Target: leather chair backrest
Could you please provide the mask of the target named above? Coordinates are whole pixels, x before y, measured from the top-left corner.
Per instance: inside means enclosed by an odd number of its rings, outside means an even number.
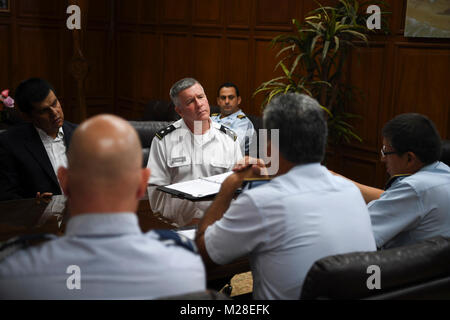
[[[142,145],[143,157],[143,164],[144,168],[147,165],[149,154],[151,144],[154,137],[157,132],[169,126],[173,122],[167,121],[128,121],[136,130],[139,136]]]
[[[176,112],[174,104],[170,101],[160,100],[152,100],[145,106],[143,116],[140,120],[145,121],[175,121],[181,118]]]
[[[450,238],[436,237],[412,245],[372,252],[359,252],[330,256],[316,261],[309,271],[305,279],[300,299],[359,299],[381,294],[400,289],[413,285],[426,283],[438,279],[450,276]],[[378,266],[380,271],[381,290],[370,290],[366,284],[373,271],[368,272],[368,266]]]

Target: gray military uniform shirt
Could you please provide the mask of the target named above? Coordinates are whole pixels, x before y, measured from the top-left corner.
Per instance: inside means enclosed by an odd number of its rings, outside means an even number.
[[[399,178],[377,199],[368,204],[368,208],[377,246],[387,248],[408,245],[436,236],[450,236],[450,168],[442,162],[435,162],[424,167],[412,175]]]
[[[176,295],[205,290],[206,282],[204,265],[199,255],[177,244],[175,240],[163,238],[156,230],[144,234],[140,229],[136,215],[132,213],[116,213],[112,214],[90,214],[75,216],[69,220],[65,236],[46,242],[41,245],[18,251],[0,261],[0,299],[151,299]],[[189,240],[183,239],[189,244]]]
[[[214,114],[210,116],[212,120],[229,128],[234,131],[237,135],[240,142],[242,154],[246,154],[249,152],[249,148],[252,142],[255,132],[253,124],[243,111],[239,109],[238,111],[232,114],[225,117],[221,118],[221,114]]]

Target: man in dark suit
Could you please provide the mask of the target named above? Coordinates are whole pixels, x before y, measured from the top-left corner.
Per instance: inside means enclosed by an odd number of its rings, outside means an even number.
[[[56,173],[59,167],[67,164],[66,152],[69,146],[71,137],[76,125],[65,121],[63,111],[52,86],[43,79],[31,78],[21,83],[17,88],[15,94],[15,102],[27,122],[19,126],[10,128],[7,132],[0,134],[0,201],[25,198],[44,197],[62,193]]]

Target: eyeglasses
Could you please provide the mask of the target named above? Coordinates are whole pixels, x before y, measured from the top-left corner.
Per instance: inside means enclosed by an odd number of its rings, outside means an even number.
[[[395,154],[398,152],[394,151],[386,151],[386,147],[384,144],[380,151],[381,152],[381,156],[384,157],[388,156],[387,155]]]

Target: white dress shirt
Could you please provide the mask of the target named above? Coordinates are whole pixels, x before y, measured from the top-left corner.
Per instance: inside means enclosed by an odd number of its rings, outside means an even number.
[[[203,135],[194,135],[188,128],[183,119],[180,119],[164,130],[170,133],[155,136],[152,142],[147,167],[151,169],[150,184],[161,185],[165,185],[206,177],[223,173],[232,170],[237,161],[242,159],[242,155],[239,142],[234,133],[230,131],[224,133],[221,129],[221,125],[215,122],[211,121],[210,129]]]
[[[40,128],[35,127],[37,131],[44,146],[50,161],[56,176],[58,178],[57,172],[59,167],[64,166],[62,167],[67,167],[67,163],[66,147],[64,139],[64,133],[62,127],[60,127],[57,135],[55,139],[51,137]]]

